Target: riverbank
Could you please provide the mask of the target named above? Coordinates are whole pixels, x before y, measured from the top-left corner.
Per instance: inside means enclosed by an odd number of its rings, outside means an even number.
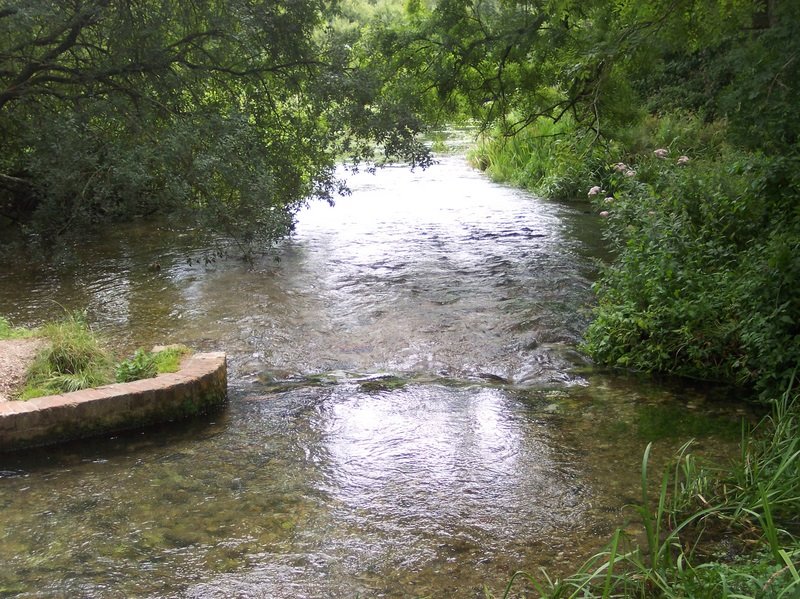
[[[630,505],[645,533],[638,537],[622,526],[611,535],[606,547],[587,558],[573,573],[560,577],[548,571],[515,573],[499,598],[510,599],[519,590],[535,589],[541,598],[587,597],[708,598],[773,599],[796,597],[800,584],[798,572],[800,523],[796,520],[800,509],[800,395],[789,391],[772,403],[773,411],[753,427],[743,430],[739,457],[726,464],[707,463],[693,451],[694,441],[687,442],[663,468],[654,469],[651,460],[654,453],[652,443],[647,445],[641,464],[640,496]]]
[[[25,382],[26,376],[35,359],[45,342],[41,339],[31,338],[0,340],[0,403],[10,401],[16,393],[20,391]]]
[[[612,535],[608,546],[571,575],[552,583],[521,573],[514,582],[528,581],[547,597],[575,596],[599,597],[622,591],[626,596],[701,597],[795,597],[800,584],[797,565],[800,555],[796,514],[800,512],[799,411],[797,322],[800,304],[793,290],[799,288],[798,221],[790,216],[796,192],[785,169],[797,156],[764,157],[738,146],[724,122],[706,122],[697,116],[676,112],[653,116],[631,126],[617,142],[568,154],[546,127],[527,132],[509,141],[498,136],[476,150],[474,161],[498,180],[514,183],[550,197],[589,196],[614,257],[594,287],[598,299],[582,347],[597,363],[628,370],[663,372],[742,385],[742,394],[772,406],[774,412],[753,429],[743,428],[739,458],[730,463],[704,467],[690,452],[680,452],[671,467],[660,473],[648,473],[647,452],[642,467],[642,493],[636,509],[648,531],[644,544],[626,536],[621,529]],[[558,135],[572,134],[576,126],[561,123]],[[767,198],[763,192],[771,185],[779,192]]]

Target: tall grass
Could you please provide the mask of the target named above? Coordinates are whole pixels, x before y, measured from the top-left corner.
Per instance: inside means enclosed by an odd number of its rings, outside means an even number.
[[[155,376],[162,373],[174,372],[179,369],[182,358],[192,352],[188,347],[181,345],[168,346],[156,352],[147,352],[140,349],[132,358],[115,363],[113,356],[104,346],[103,342],[91,329],[83,312],[68,313],[63,319],[35,329],[15,328],[4,318],[0,317],[0,340],[33,337],[42,339],[46,342],[27,373],[26,384],[16,399],[25,400],[42,396],[74,391],[104,385],[115,381],[126,382]]]
[[[513,184],[548,198],[563,199],[586,198],[587,183],[595,180],[605,164],[605,158],[601,159],[600,148],[593,145],[593,137],[578,129],[569,118],[565,118],[557,123],[542,118],[528,128],[511,137],[495,135],[484,138],[470,155],[471,162],[486,172],[494,180]]]
[[[110,353],[103,347],[97,337],[91,330],[83,313],[74,312],[57,322],[47,324],[37,331],[37,335],[46,339],[48,343],[38,355],[28,374],[26,385],[21,394],[19,399],[29,399],[40,396],[73,391],[105,384],[113,381],[113,360]]]
[[[645,449],[641,470],[641,503],[634,507],[645,530],[645,544],[639,545],[621,530],[617,530],[606,547],[586,561],[576,572],[561,579],[552,579],[545,572],[539,577],[523,572],[515,573],[500,595],[505,599],[519,586],[547,598],[609,598],[613,597],[738,599],[751,598],[776,599],[800,597],[800,576],[797,565],[800,555],[800,543],[793,535],[800,526],[800,452],[798,448],[800,395],[788,390],[774,404],[772,414],[762,420],[754,430],[743,432],[742,453],[728,470],[714,470],[699,466],[687,442],[660,475],[654,477],[648,468],[652,444]],[[494,597],[487,589],[486,597]]]

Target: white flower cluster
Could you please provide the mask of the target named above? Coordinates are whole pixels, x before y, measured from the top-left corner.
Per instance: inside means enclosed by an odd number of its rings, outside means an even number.
[[[588,191],[588,197],[594,197],[607,192],[599,186],[592,186]],[[611,204],[614,200],[613,196],[606,196],[603,201],[607,204]],[[609,211],[605,210],[599,213],[600,217],[606,218],[610,215]]]
[[[655,150],[654,151],[654,155],[659,159],[663,160],[667,158],[669,154],[669,150],[665,148],[660,148]],[[688,164],[690,160],[688,156],[682,155],[677,159],[676,164],[679,166],[684,166]]]
[[[625,175],[627,177],[632,177],[636,175],[636,172],[623,162],[619,162],[612,166],[614,170]]]
[[[612,165],[611,168],[618,173],[620,173],[627,177],[632,177],[636,175],[636,171],[623,162],[619,162]],[[589,188],[588,195],[591,199],[607,192],[600,187],[596,185]],[[666,148],[659,148],[654,150],[654,154],[659,160],[664,160],[668,158],[670,151]],[[676,163],[679,166],[685,166],[690,162],[690,158],[686,155],[682,155],[677,158]],[[610,195],[603,198],[603,203],[611,206],[616,199]],[[611,213],[607,210],[599,211],[599,217],[608,218]],[[648,214],[655,216],[654,211],[649,211]]]

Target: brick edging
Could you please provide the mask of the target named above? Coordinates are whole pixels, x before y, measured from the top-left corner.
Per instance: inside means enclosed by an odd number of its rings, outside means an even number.
[[[207,412],[227,400],[227,366],[225,352],[211,352],[196,354],[184,360],[179,371],[128,383],[117,383],[91,389],[21,401],[0,402],[0,451],[12,451],[28,447],[48,444],[186,418]]]

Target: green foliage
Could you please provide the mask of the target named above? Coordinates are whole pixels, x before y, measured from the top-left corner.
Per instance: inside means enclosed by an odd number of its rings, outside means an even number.
[[[160,213],[231,236],[244,248],[265,246],[291,231],[297,209],[313,197],[330,200],[344,188],[333,172],[341,154],[360,160],[371,158],[376,144],[390,156],[426,162],[426,148],[414,138],[420,126],[399,104],[384,103],[367,84],[371,77],[354,67],[349,49],[327,28],[328,4],[319,0],[300,0],[290,3],[202,0],[188,5],[165,0],[151,0],[135,3],[101,0],[74,3],[36,0],[0,9],[0,223],[46,242],[66,232],[84,231],[88,226]]]
[[[800,256],[800,148],[795,117],[800,89],[797,67],[799,10],[795,3],[774,7],[773,26],[755,33],[734,34],[718,43],[662,57],[662,74],[672,69],[668,101],[662,96],[664,76],[645,77],[640,88],[651,93],[651,105],[663,111],[618,136],[625,153],[616,157],[630,163],[637,176],[628,180],[612,170],[595,180],[613,196],[611,203],[596,206],[610,213],[606,232],[619,256],[597,287],[599,298],[597,317],[587,335],[587,349],[599,362],[646,370],[663,370],[697,377],[731,380],[755,386],[765,397],[774,396],[787,384],[800,361]],[[668,160],[656,160],[651,152],[658,147],[671,150]],[[690,163],[678,168],[674,161],[680,153],[689,157]],[[693,108],[702,111],[705,120],[686,111]],[[695,100],[699,95],[706,97],[702,106]]]
[[[189,348],[181,345],[177,346],[171,346],[156,352],[146,351],[142,348],[137,349],[133,356],[118,363],[115,368],[116,381],[121,383],[154,377],[163,373],[176,372],[179,368],[181,359],[190,352]]]
[[[800,38],[798,34],[800,19],[800,5],[795,2],[775,2],[773,8],[774,25],[735,44],[724,57],[729,71],[733,73],[730,83],[719,92],[719,112],[730,121],[732,137],[740,146],[774,155],[783,155],[789,150],[796,155],[800,141],[800,124],[797,119],[800,85]]]
[[[796,177],[785,170],[793,160],[752,156],[742,151],[724,150],[717,155],[692,157],[686,166],[677,166],[675,153],[663,161],[651,155],[630,166],[637,174],[629,178],[610,167],[598,185],[606,189],[596,208],[609,212],[607,236],[619,253],[596,287],[599,299],[596,316],[586,335],[588,352],[603,363],[644,370],[670,371],[689,376],[753,384],[770,393],[783,388],[800,360],[800,341],[796,324],[800,321],[800,300],[794,291],[800,284],[800,220],[790,211],[794,196],[786,192],[765,195],[764,190],[775,177]]]
[[[638,120],[639,77],[651,72],[665,53],[700,52],[710,44],[719,44],[750,21],[756,3],[750,0],[723,0],[699,3],[686,0],[672,1],[662,0],[609,2],[594,0],[579,3],[563,0],[535,3],[519,0],[441,0],[428,7],[427,3],[409,3],[407,13],[391,20],[371,23],[370,35],[362,40],[370,66],[382,61],[390,65],[389,89],[404,94],[431,118],[469,117],[481,124],[483,130],[497,129],[501,136],[512,136],[546,119],[556,123],[567,117],[599,139]]]
[[[47,340],[47,345],[38,355],[28,374],[26,385],[21,394],[20,399],[29,399],[33,397],[74,391],[106,384],[112,381],[112,361],[110,355],[102,346],[89,327],[84,313],[74,312],[58,322],[46,324],[37,333]]]
[[[786,522],[796,518],[800,505],[800,398],[787,390],[780,399],[773,403],[771,415],[765,418],[754,430],[743,436],[742,445],[742,459],[737,462],[732,470],[730,481],[741,504],[741,513],[755,516],[762,523],[776,518]]]
[[[157,373],[167,373],[179,371],[180,364],[182,359],[191,353],[190,349],[183,345],[170,346],[160,351],[154,353],[154,361]]]
[[[543,196],[556,199],[574,199],[585,194],[585,181],[595,180],[603,167],[603,154],[598,147],[593,146],[594,136],[578,128],[569,117],[555,123],[548,119],[540,119],[516,135],[509,137],[498,135],[485,137],[471,155],[471,161],[487,173],[493,179],[525,188]]]
[[[133,357],[120,362],[115,366],[116,382],[123,383],[143,379],[155,377],[157,375],[157,371],[153,354],[141,348],[136,350]]]
[[[0,317],[0,340],[15,339],[29,337],[34,333],[28,329],[17,327],[13,327],[9,321],[5,317]]]
[[[102,345],[87,323],[85,313],[73,312],[58,322],[48,323],[36,330],[12,329],[6,320],[0,317],[0,339],[35,336],[43,338],[47,345],[37,356],[27,375],[26,384],[18,396],[21,400],[95,387],[114,382],[126,382],[153,377],[158,374],[178,371],[182,358],[192,351],[184,345],[169,346],[157,352],[147,352],[139,348],[132,357],[115,364],[110,353]]]

